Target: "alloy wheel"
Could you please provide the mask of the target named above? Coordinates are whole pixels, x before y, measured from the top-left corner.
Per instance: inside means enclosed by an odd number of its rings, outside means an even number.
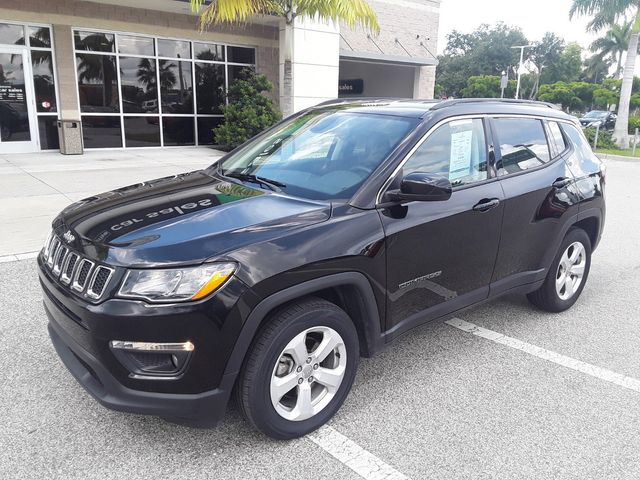
[[[325,408],[337,393],[345,375],[347,358],[346,348],[341,335],[330,327],[316,326],[305,330],[294,337],[281,352],[273,369],[270,384],[270,395],[273,406],[280,416],[291,421],[301,421],[311,418]]]
[[[578,242],[574,242],[567,247],[562,256],[559,263],[556,275],[556,292],[561,300],[568,300],[577,292],[582,282],[584,275],[586,263],[586,252],[582,243]]]

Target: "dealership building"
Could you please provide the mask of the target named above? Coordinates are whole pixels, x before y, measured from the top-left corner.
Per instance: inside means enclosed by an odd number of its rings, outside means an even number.
[[[62,119],[62,144],[91,149],[213,145],[212,129],[223,121],[220,107],[225,101],[225,90],[246,67],[265,75],[275,86],[270,94],[286,115],[336,97],[368,97],[433,98],[440,0],[371,0],[382,29],[375,37],[362,30],[320,22],[296,20],[288,35],[279,18],[264,16],[241,25],[213,26],[203,33],[198,30],[197,19],[186,0],[21,0],[0,2],[0,154],[60,149],[59,124]],[[285,88],[285,77],[292,80]],[[292,75],[283,75],[286,67]]]

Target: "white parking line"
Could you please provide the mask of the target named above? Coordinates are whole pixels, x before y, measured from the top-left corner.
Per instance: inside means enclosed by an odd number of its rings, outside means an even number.
[[[447,324],[466,332],[527,353],[534,356],[583,373],[617,385],[634,391],[640,393],[640,380],[571,358],[560,354],[522,341],[476,325],[457,318],[453,318],[444,322]]]
[[[35,258],[39,255],[39,251],[32,251],[34,252],[29,252],[0,256],[0,263],[13,262],[28,259]]]
[[[331,427],[327,426],[323,426],[318,430],[310,434],[306,437],[362,477],[368,480],[409,480],[409,478],[396,470],[371,453],[367,451]]]

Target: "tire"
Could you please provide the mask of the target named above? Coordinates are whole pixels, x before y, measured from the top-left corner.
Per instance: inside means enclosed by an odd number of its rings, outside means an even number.
[[[245,361],[236,386],[237,402],[244,417],[257,429],[269,436],[278,439],[290,439],[300,437],[322,426],[336,413],[346,398],[352,386],[359,360],[359,343],[356,329],[350,317],[336,305],[319,298],[309,297],[283,307],[274,313],[256,337]]]
[[[589,237],[585,231],[574,227],[569,230],[562,243],[552,263],[544,283],[538,290],[527,295],[530,302],[534,305],[543,310],[555,313],[565,311],[576,302],[585,286],[590,271],[592,246]],[[566,273],[567,269],[571,272],[567,277]],[[582,277],[578,277],[581,271]]]

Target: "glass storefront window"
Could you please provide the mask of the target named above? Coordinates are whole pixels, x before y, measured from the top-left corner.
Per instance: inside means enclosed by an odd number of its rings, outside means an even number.
[[[0,44],[19,45],[25,45],[25,39],[24,28],[22,25],[6,24],[0,24]]]
[[[155,51],[153,38],[145,37],[118,35],[118,52],[122,54],[126,54],[146,56],[155,56]]]
[[[77,74],[79,93],[81,112],[119,112],[119,101],[118,84],[115,57],[106,55],[77,54],[76,58],[77,66]]]
[[[196,93],[197,113],[206,114],[221,114],[220,106],[226,101],[224,97],[225,85],[225,69],[224,65],[207,63],[195,63]]]
[[[160,136],[159,117],[155,116],[145,116],[141,117],[124,117],[124,123],[125,143],[127,147],[145,147],[160,146]]]
[[[52,51],[32,50],[31,54],[33,80],[36,99],[36,107],[38,112],[55,112],[57,109],[52,55]]]
[[[255,49],[247,47],[228,47],[223,44],[159,38],[141,35],[74,30],[78,87],[82,119],[89,121],[86,148],[103,147],[137,147],[169,145],[214,144],[212,130],[223,121],[221,108],[226,102],[225,89],[246,67],[255,68]]]
[[[194,117],[163,117],[162,121],[163,127],[163,138],[165,146],[190,145],[195,145],[194,124]]]
[[[60,148],[57,127],[57,117],[54,115],[38,115],[38,121],[40,144],[40,148],[43,150],[56,150]]]
[[[198,43],[194,43],[194,51],[195,59],[199,60],[220,61],[225,61],[224,49],[223,45],[212,44]]]
[[[228,62],[232,63],[255,64],[255,49],[251,48],[241,47],[237,47],[229,46],[227,48],[228,58]]]
[[[198,123],[198,145],[214,145],[214,137],[213,130],[223,123],[224,119],[221,117],[199,117],[197,121]]]
[[[122,147],[122,138],[120,120],[120,116],[92,116],[82,115],[83,144],[85,148],[105,148]]]
[[[119,61],[120,65],[120,71],[122,95],[122,105],[124,113],[157,113],[158,109],[156,59],[152,58],[126,57],[120,57]]]
[[[30,46],[33,48],[51,48],[51,35],[49,27],[29,26],[27,30],[29,37]]]
[[[81,32],[75,31],[73,35],[73,40],[77,50],[85,50],[93,52],[115,52],[115,35],[110,33],[90,32]]]
[[[191,59],[190,41],[185,41],[162,39],[157,39],[158,49],[158,56],[172,58]]]
[[[241,78],[243,70],[254,70],[254,68],[249,66],[245,66],[229,65],[228,68],[228,81],[230,86],[236,79]]]
[[[159,59],[162,111],[164,113],[168,113],[193,114],[193,86],[191,62]]]
[[[115,52],[115,35],[113,34],[97,32],[90,32],[74,31],[74,42],[76,50],[103,52]]]

